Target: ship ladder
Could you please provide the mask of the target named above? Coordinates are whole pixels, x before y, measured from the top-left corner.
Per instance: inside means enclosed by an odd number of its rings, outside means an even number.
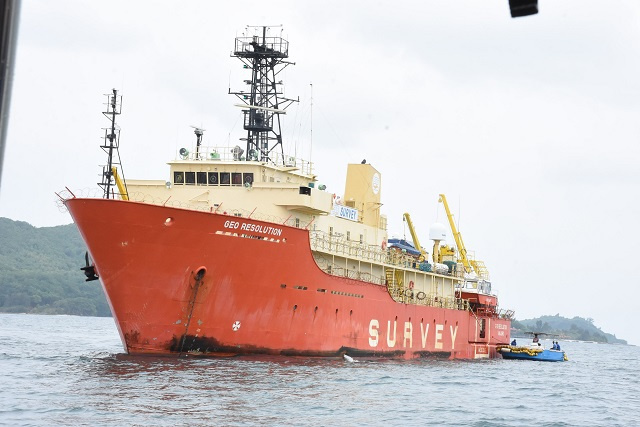
[[[489,272],[483,261],[475,260],[471,260],[469,261],[477,275],[482,278],[486,280],[489,280]]]
[[[385,268],[385,276],[388,290],[390,294],[394,299],[398,298],[402,298],[401,294],[403,289],[403,271],[391,268]]]

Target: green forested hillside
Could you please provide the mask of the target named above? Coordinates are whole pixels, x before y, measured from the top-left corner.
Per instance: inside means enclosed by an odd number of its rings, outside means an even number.
[[[594,320],[590,318],[586,319],[580,317],[576,317],[569,319],[556,314],[555,316],[547,315],[532,319],[526,319],[518,322],[516,321],[512,322],[512,327],[521,333],[528,331],[532,331],[548,333],[556,335],[561,339],[571,339],[604,343],[627,344],[625,340],[618,338],[614,335],[604,332],[594,324]]]
[[[36,228],[25,222],[15,221],[5,218],[0,218],[0,311],[52,314],[67,314],[101,316],[110,316],[110,311],[105,297],[98,281],[85,282],[83,272],[79,270],[84,264],[84,256],[86,248],[74,224],[54,227]]]

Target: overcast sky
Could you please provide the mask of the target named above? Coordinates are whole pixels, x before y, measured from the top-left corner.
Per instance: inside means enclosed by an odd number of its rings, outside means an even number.
[[[403,235],[402,212],[410,212],[424,246],[430,246],[428,230],[433,221],[446,222],[437,194],[446,193],[468,249],[487,264],[502,308],[514,309],[519,320],[546,314],[591,317],[603,330],[640,345],[640,332],[634,323],[639,310],[632,293],[640,287],[638,270],[640,154],[640,1],[540,0],[539,15],[510,19],[508,0],[464,1],[188,1],[115,1],[105,2],[28,0],[22,6],[11,114],[0,196],[0,216],[28,222],[39,227],[71,223],[70,215],[57,209],[55,193],[67,187],[80,193],[96,187],[105,157],[99,146],[107,121],[101,114],[106,93],[116,87],[124,96],[120,144],[126,178],[170,179],[166,164],[180,147],[190,147],[195,139],[190,124],[205,127],[204,145],[235,145],[243,135],[240,110],[227,89],[242,90],[246,75],[239,60],[229,56],[235,39],[249,25],[282,25],[282,35],[290,41],[290,59],[298,64],[282,73],[286,95],[301,100],[290,108],[284,122],[285,150],[314,161],[320,182],[339,195],[343,192],[347,163],[365,159],[382,173],[382,196],[391,234]],[[313,84],[313,121],[309,106]]]

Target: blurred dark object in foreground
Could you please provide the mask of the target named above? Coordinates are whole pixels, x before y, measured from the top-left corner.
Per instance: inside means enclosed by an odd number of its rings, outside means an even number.
[[[532,15],[538,13],[538,0],[509,0],[509,4],[512,18]]]
[[[0,45],[0,182],[1,182],[6,133],[7,133],[11,92],[16,41],[19,16],[20,0],[0,0],[0,38],[1,36]]]

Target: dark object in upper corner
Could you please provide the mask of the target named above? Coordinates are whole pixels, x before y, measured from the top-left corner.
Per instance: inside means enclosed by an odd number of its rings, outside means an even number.
[[[511,15],[512,18],[532,15],[538,13],[538,0],[509,0],[509,3]]]
[[[1,182],[3,159],[6,142],[6,137],[8,126],[9,113],[15,56],[19,17],[20,4],[20,0],[0,0],[0,180]]]

